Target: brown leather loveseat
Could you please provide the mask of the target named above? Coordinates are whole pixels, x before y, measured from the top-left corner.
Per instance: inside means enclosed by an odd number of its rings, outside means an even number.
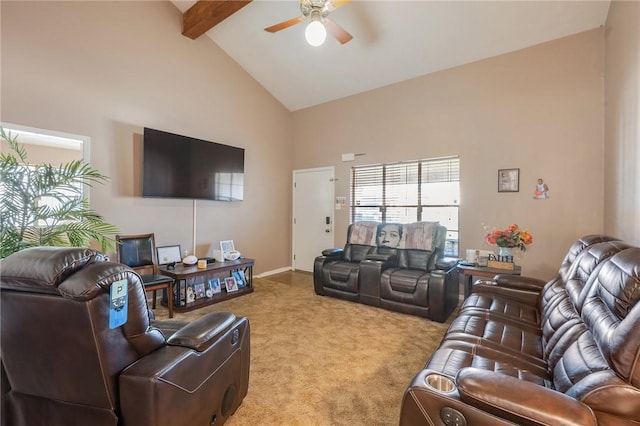
[[[9,426],[57,425],[168,426],[222,425],[238,407],[247,393],[249,373],[249,321],[226,312],[208,314],[190,323],[171,321],[151,323],[144,291],[139,276],[125,265],[109,262],[103,254],[90,249],[39,247],[15,253],[1,261],[0,293],[1,299],[1,353],[3,380],[2,399],[3,424]]]
[[[557,277],[546,283],[532,278],[499,275],[492,281],[477,282],[436,350],[422,371],[417,374],[404,395],[399,425],[637,425],[640,421],[640,272],[640,249],[609,237],[597,235],[583,238],[574,244],[564,260]]]
[[[447,229],[436,222],[417,222],[406,224],[367,222],[355,222],[348,227],[346,247],[325,250],[314,262],[314,287],[316,294],[334,297],[444,322],[458,303],[458,285],[455,262],[446,262],[442,260]],[[385,237],[385,233],[395,235]]]

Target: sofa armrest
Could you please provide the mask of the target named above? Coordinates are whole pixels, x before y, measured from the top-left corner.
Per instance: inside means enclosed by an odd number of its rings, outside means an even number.
[[[465,403],[492,414],[518,424],[536,424],[578,426],[597,425],[597,420],[590,407],[564,394],[533,383],[502,374],[471,367],[460,369],[457,375],[456,381],[461,400]]]
[[[250,330],[248,318],[235,318],[234,322],[225,332],[221,332],[207,348],[200,352],[185,346],[165,345],[139,359],[124,370],[119,377],[121,423],[126,425],[147,426],[171,426],[185,423],[184,409],[189,406],[190,424],[210,424],[213,416],[222,423],[233,413],[247,393],[249,380],[250,346]]]
[[[212,345],[219,337],[233,326],[236,320],[235,315],[229,312],[214,312],[203,316],[194,321],[189,323],[177,331],[167,339],[167,344],[175,346],[180,346],[190,348],[199,352],[202,352]]]
[[[458,303],[459,291],[458,287],[457,268],[452,268],[446,271],[442,270],[435,270],[431,271],[428,283],[428,296],[429,316],[432,320],[440,322],[445,322]]]
[[[504,274],[497,274],[493,279],[493,283],[500,286],[505,287],[528,291],[536,292],[540,292],[546,283],[545,281],[535,278],[531,277],[514,275]]]
[[[322,251],[322,256],[331,257],[337,257],[342,258],[342,257],[344,253],[344,249],[342,248],[329,248],[331,249],[326,249]]]
[[[382,272],[387,269],[395,266],[397,258],[395,254],[369,254],[366,259],[360,262],[360,283],[359,302],[373,306],[380,306],[380,283]]]
[[[458,263],[458,258],[445,257],[437,260],[435,267],[439,270],[447,271],[455,267]]]

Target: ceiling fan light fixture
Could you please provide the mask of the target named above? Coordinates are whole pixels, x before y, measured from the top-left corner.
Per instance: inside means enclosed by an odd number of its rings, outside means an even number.
[[[321,45],[325,42],[327,34],[326,28],[320,21],[314,20],[308,24],[305,30],[305,38],[308,43],[312,46],[316,47]]]

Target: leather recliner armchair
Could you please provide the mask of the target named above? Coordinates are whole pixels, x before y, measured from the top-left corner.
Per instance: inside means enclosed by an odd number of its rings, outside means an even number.
[[[127,266],[111,262],[102,254],[91,249],[39,247],[18,252],[2,260],[0,285],[2,330],[1,338],[3,378],[3,422],[11,426],[56,425],[170,426],[181,425],[222,425],[239,406],[248,390],[250,343],[249,321],[226,312],[208,314],[190,323],[169,320],[152,323],[140,277]],[[126,301],[109,297],[112,285],[126,286]],[[122,326],[113,322],[114,312],[127,318]]]

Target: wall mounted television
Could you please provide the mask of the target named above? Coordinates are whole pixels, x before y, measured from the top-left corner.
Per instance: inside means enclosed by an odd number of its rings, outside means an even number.
[[[222,201],[243,201],[244,183],[244,149],[152,129],[145,127],[143,136],[142,197],[204,199]]]

